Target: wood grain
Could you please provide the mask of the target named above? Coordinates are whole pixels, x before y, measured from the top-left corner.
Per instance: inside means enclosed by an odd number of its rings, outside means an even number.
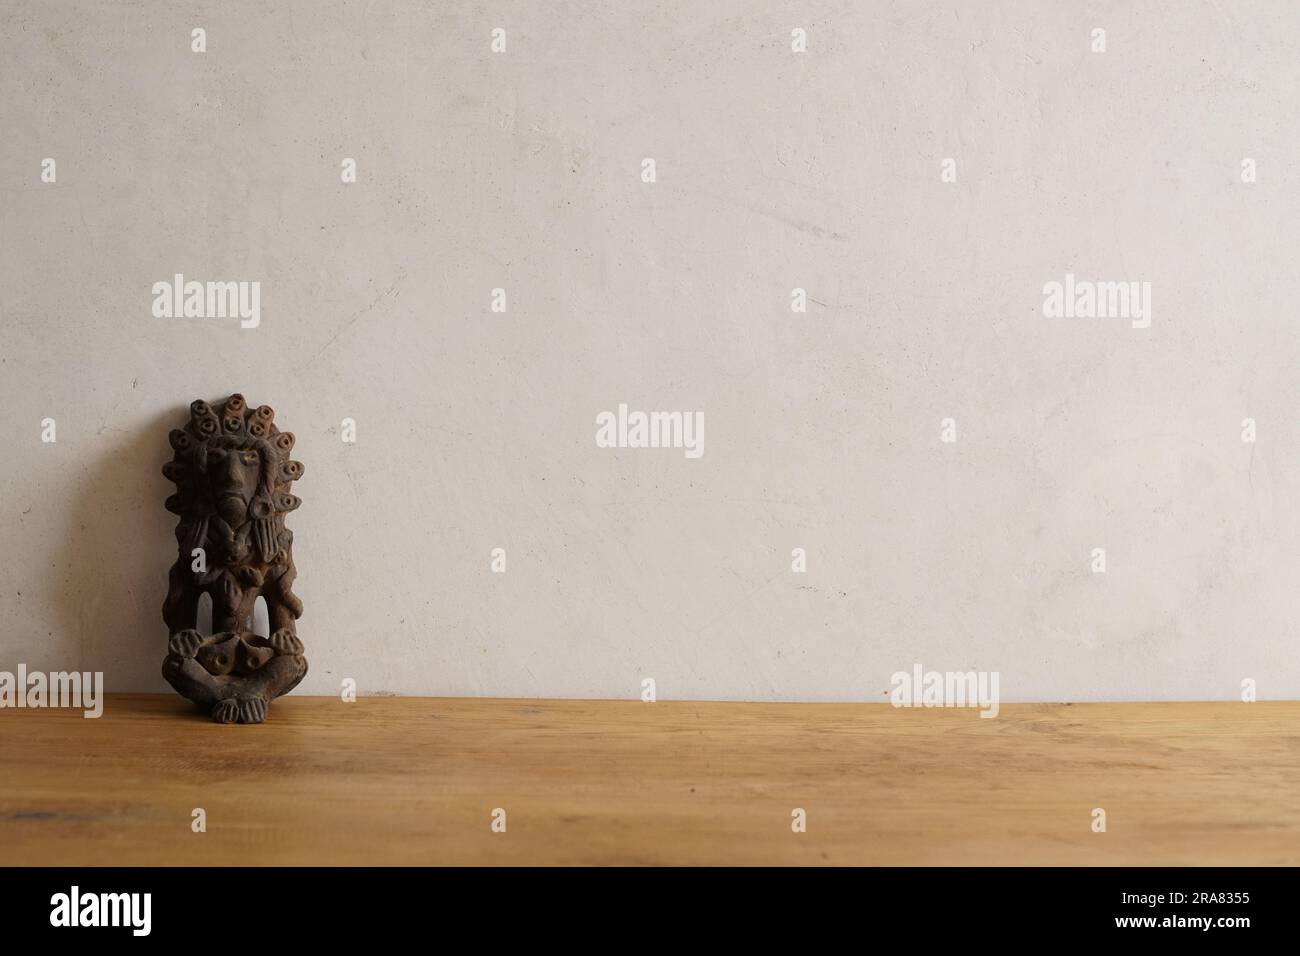
[[[110,695],[100,720],[69,710],[0,710],[0,862],[10,864],[144,865],[383,864],[1296,864],[1300,862],[1300,702],[1004,705],[997,719],[980,719],[975,710],[905,710],[878,704],[783,704],[395,698],[283,698],[264,726],[220,726],[196,714],[179,697]],[[791,810],[807,810],[807,833],[791,832]],[[191,833],[191,810],[206,810],[207,833]],[[1092,809],[1106,809],[1107,833],[1091,832]],[[507,833],[490,832],[491,812],[507,811]]]

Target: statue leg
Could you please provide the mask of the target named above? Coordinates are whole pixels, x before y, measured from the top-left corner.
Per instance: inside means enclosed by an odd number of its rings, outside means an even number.
[[[191,627],[173,634],[169,641],[169,652],[163,663],[162,674],[178,693],[194,702],[202,709],[208,710],[221,696],[222,684],[198,663],[195,656],[202,645],[211,641],[211,637],[206,639]]]
[[[163,616],[170,633],[174,634],[182,630],[195,628],[196,624],[197,607],[200,590],[192,584],[192,574],[182,560],[178,559],[169,570],[169,589],[163,608]]]
[[[252,674],[245,675],[226,686],[224,698],[216,702],[212,709],[212,719],[222,723],[259,723],[264,721],[270,702],[293,688],[305,675],[307,668],[306,660],[300,656],[281,655],[273,658]]]

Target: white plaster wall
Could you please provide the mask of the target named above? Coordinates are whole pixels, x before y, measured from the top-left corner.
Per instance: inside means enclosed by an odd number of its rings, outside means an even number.
[[[1003,700],[1234,698],[1248,676],[1263,697],[1300,697],[1300,419],[1300,191],[1300,6],[1293,3],[979,3],[95,2],[6,0],[0,8],[0,669],[103,669],[110,690],[167,690],[158,672],[167,639],[159,612],[174,546],[160,468],[189,401],[241,391],[297,434],[303,508],[292,516],[310,672],[299,693],[332,694],[351,676],[363,693],[634,697],[652,676],[661,698],[882,700],[896,669],[999,670]],[[1152,283],[1152,324],[1043,318],[1042,286],[1067,274]],[[596,448],[594,416],[618,405],[705,413],[705,454]],[[262,323],[152,317],[151,284],[174,275],[261,282]],[[340,183],[342,158],[358,159],[359,182]],[[791,313],[791,288],[808,289],[808,313]],[[508,290],[508,313],[488,310],[494,287]],[[790,572],[792,548],[808,550],[807,574]],[[191,28],[207,29],[207,53],[190,52]],[[492,548],[507,549],[507,573],[489,571]],[[1257,160],[1258,183],[1240,182],[1242,158]],[[808,52],[791,53],[792,28],[808,30]],[[57,159],[57,183],[40,182],[42,158]],[[1092,548],[1107,549],[1107,573],[1090,572]],[[958,182],[940,182],[942,158],[957,160]],[[942,418],[957,419],[958,441],[940,442]],[[344,417],[357,420],[356,445],[339,440]],[[488,49],[494,27],[508,31],[505,54]],[[43,418],[57,420],[57,443],[40,442]],[[658,182],[641,182],[642,158],[656,159]],[[1108,31],[1105,54],[1089,49],[1096,26]],[[1245,417],[1257,420],[1257,442],[1241,441]]]

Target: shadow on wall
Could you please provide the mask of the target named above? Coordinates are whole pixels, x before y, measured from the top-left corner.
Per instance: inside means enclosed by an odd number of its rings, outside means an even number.
[[[64,633],[75,635],[80,649],[80,670],[104,672],[104,687],[107,692],[161,692],[171,690],[159,673],[169,638],[161,614],[170,566],[176,557],[175,516],[164,509],[164,500],[175,488],[161,473],[161,466],[172,458],[167,432],[188,420],[188,406],[182,406],[128,432],[116,428],[109,433],[122,437],[98,460],[86,463],[73,494],[70,520],[63,538],[62,585],[58,593],[56,613]]]

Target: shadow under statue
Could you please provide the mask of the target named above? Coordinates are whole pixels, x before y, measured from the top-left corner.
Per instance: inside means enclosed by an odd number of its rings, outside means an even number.
[[[302,502],[288,489],[303,473],[303,464],[288,458],[294,443],[293,433],[278,431],[269,405],[250,410],[241,394],[234,394],[216,408],[201,400],[191,403],[191,419],[184,429],[171,430],[169,440],[175,454],[162,473],[178,487],[165,506],[180,517],[175,531],[179,555],[171,569],[163,616],[171,637],[161,673],[175,689],[221,723],[261,723],[272,700],[292,690],[306,674],[308,665],[295,627],[304,607],[291,588],[296,575],[292,552],[292,532],[284,526],[285,516]],[[265,599],[270,625],[270,638],[252,633],[250,624],[257,597]],[[206,592],[212,601],[212,635],[202,635],[196,628],[199,599]]]

